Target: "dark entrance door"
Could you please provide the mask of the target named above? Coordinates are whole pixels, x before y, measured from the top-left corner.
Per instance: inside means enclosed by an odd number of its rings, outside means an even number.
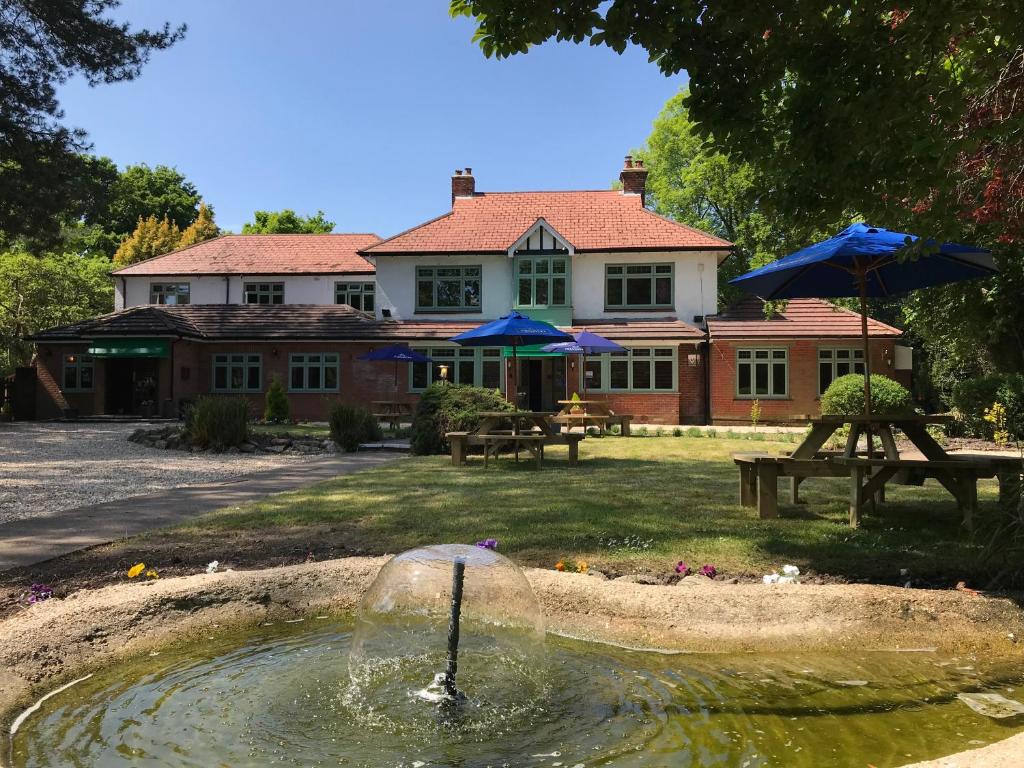
[[[544,410],[543,405],[543,366],[544,360],[540,359],[529,359],[527,362],[528,367],[527,384],[527,404],[530,410],[535,412]]]
[[[105,412],[109,414],[153,416],[156,412],[158,359],[146,358],[111,358],[106,360],[105,379]]]
[[[565,362],[563,357],[546,357],[520,359],[520,378],[519,383],[520,407],[537,412],[551,412],[559,410],[558,400],[565,398]]]

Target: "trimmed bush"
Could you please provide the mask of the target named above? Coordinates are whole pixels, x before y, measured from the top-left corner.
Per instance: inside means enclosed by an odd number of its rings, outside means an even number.
[[[382,432],[379,424],[371,412],[365,409],[341,404],[332,407],[329,416],[330,438],[346,452],[353,452],[357,450],[360,444],[382,440]]]
[[[446,454],[450,448],[445,438],[445,433],[453,431],[472,431],[480,425],[481,419],[480,413],[486,411],[512,411],[512,407],[498,391],[467,386],[435,383],[424,391],[417,406],[412,425],[411,448],[415,455]]]
[[[184,430],[191,442],[202,448],[214,450],[219,452],[231,447],[236,447],[247,441],[249,436],[249,405],[246,399],[238,397],[202,396],[193,405],[186,410]]]
[[[290,417],[290,403],[284,386],[279,378],[274,377],[266,393],[264,418],[266,422],[278,424],[288,421]]]
[[[821,414],[826,415],[842,415],[846,416],[864,414],[864,377],[860,374],[848,374],[834,380],[821,398]],[[883,375],[871,374],[872,414],[905,414],[913,412],[913,403],[911,393],[899,383]]]

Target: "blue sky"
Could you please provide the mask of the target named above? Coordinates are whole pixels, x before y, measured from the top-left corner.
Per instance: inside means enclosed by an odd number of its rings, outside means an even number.
[[[448,17],[446,0],[386,0],[375,2],[312,0],[178,0],[172,4],[127,0],[117,15],[151,26],[166,20],[190,25],[186,38],[168,51],[155,53],[140,78],[132,82],[91,88],[72,80],[59,91],[68,124],[87,129],[96,151],[120,163],[173,164],[194,182],[215,211],[219,224],[236,232],[256,209],[292,208],[305,213],[323,209],[339,231],[372,231],[386,237],[450,208],[450,176],[454,168],[473,167],[478,190],[605,189],[616,178],[625,152],[644,141],[660,108],[686,80],[665,77],[635,48],[620,56],[607,49],[551,43],[509,60],[487,60],[471,41],[472,23]]]

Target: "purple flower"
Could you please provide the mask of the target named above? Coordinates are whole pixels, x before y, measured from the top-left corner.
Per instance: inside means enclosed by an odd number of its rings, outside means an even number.
[[[491,538],[489,538],[484,540],[476,542],[476,546],[486,549],[493,550],[497,550],[498,546],[498,540]]]
[[[702,575],[712,579],[716,578],[717,572],[715,566],[708,564],[704,564],[699,571],[700,575]]]
[[[45,584],[37,583],[33,583],[30,588],[29,592],[24,595],[25,601],[29,604],[35,604],[47,600],[53,596],[53,589]]]
[[[675,572],[683,576],[689,575],[691,572],[689,565],[684,561],[679,561],[675,567]]]

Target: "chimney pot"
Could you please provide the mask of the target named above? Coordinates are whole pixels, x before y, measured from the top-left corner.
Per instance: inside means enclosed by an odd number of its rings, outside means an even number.
[[[463,170],[457,169],[452,177],[451,184],[453,205],[456,198],[465,197],[473,197],[475,193],[475,180],[472,174],[472,169],[467,167]]]
[[[631,155],[626,155],[625,158],[625,168],[632,168],[633,166],[633,159]]]
[[[456,176],[460,176],[462,175],[462,171],[461,169],[457,169],[454,171],[454,175]]]
[[[645,190],[648,171],[644,166],[643,160],[637,159],[635,163],[631,155],[627,155],[625,159],[625,166],[620,173],[620,180],[623,194],[632,195],[639,195],[641,199],[641,205],[645,205]]]
[[[466,167],[464,173],[468,176],[472,176],[472,168],[470,167]]]

